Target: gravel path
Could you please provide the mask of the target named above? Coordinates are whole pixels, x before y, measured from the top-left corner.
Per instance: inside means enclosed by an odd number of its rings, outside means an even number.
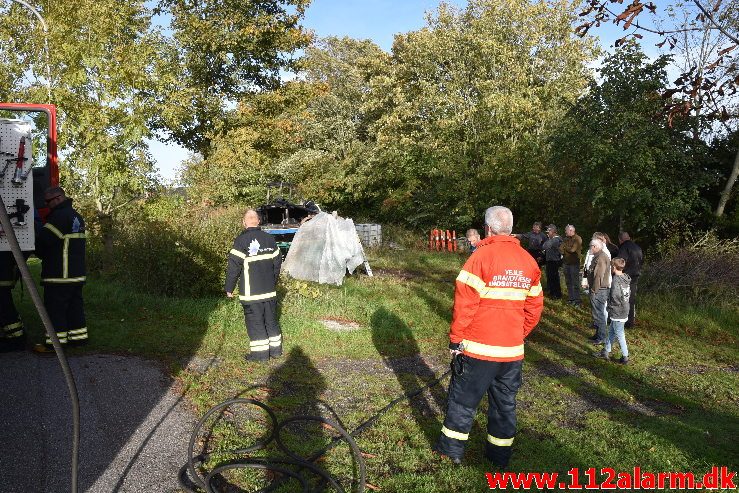
[[[189,433],[196,420],[183,401],[173,390],[173,381],[151,362],[140,358],[108,355],[92,355],[69,358],[80,398],[81,414],[81,430],[79,493],[121,493],[125,492],[170,493],[179,491],[176,478],[179,467],[184,463]],[[0,450],[0,462],[3,466],[3,477],[0,486],[1,493],[63,493],[70,490],[71,450],[71,405],[58,361],[53,357],[40,357],[27,352],[0,354],[0,425],[3,438]]]

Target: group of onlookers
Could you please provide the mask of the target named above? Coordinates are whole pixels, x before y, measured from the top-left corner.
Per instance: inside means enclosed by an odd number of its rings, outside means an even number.
[[[633,242],[626,231],[618,234],[619,247],[615,245],[605,233],[597,232],[593,234],[581,269],[582,251],[582,239],[571,224],[565,227],[565,238],[559,237],[557,225],[551,224],[546,228],[546,234],[541,231],[541,223],[535,221],[530,232],[514,236],[528,242],[528,251],[540,264],[545,266],[548,298],[561,299],[560,267],[563,267],[569,305],[581,306],[581,288],[588,291],[595,333],[589,340],[596,345],[604,345],[604,349],[595,355],[608,360],[614,340],[618,340],[622,355],[620,363],[628,363],[628,351],[623,330],[634,325],[637,287],[643,259],[642,249]],[[610,334],[607,328],[610,320]]]

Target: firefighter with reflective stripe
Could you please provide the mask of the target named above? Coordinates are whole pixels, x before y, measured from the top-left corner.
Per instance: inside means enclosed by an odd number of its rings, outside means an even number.
[[[72,200],[68,198],[61,187],[51,187],[44,192],[45,200],[50,211],[43,226],[37,223],[36,240],[36,255],[42,260],[41,283],[44,287],[44,304],[61,343],[81,344],[87,342],[88,336],[84,310],[82,291],[86,278],[85,255],[87,237],[84,218],[73,208]],[[38,352],[52,352],[51,340],[47,337],[44,345],[35,345],[34,350]]]
[[[23,324],[20,318],[13,301],[12,291],[19,277],[17,267],[11,251],[2,251],[0,254],[0,350],[9,350],[22,349],[25,345],[25,336]]]
[[[489,403],[486,447],[485,456],[499,467],[507,467],[516,430],[516,395],[521,383],[521,372],[524,355],[524,339],[538,323],[543,309],[543,296],[540,281],[540,270],[536,262],[511,233],[514,217],[508,208],[497,206],[488,209],[484,216],[492,235],[479,243],[456,279],[454,306],[449,348],[453,358],[453,373],[449,389],[447,411],[441,434],[435,448],[437,452],[460,464],[480,399],[487,393]]]
[[[244,231],[236,238],[228,257],[228,266],[226,274],[225,290],[228,297],[233,297],[233,291],[239,278],[239,298],[243,306],[245,321],[250,343],[250,352],[245,358],[250,361],[267,361],[270,357],[275,358],[282,356],[282,338],[281,331],[277,318],[277,297],[276,288],[282,260],[280,251],[273,236],[259,229],[260,218],[254,209],[248,209],[245,214],[243,220]]]

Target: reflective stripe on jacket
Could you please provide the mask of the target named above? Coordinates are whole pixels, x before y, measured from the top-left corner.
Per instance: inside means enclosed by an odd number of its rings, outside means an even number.
[[[225,288],[225,292],[233,292],[239,279],[239,299],[245,304],[269,300],[277,297],[276,287],[282,260],[280,251],[272,235],[264,232],[258,227],[245,229],[234,241],[234,247],[229,251]]]
[[[544,300],[540,281],[541,273],[536,261],[522,247],[514,236],[493,236],[480,242],[476,251],[467,261],[456,279],[453,317],[450,332],[451,343],[463,343],[465,355],[475,358],[494,361],[511,361],[523,359],[524,355],[523,340],[539,322],[543,308]]]
[[[84,220],[72,206],[72,199],[68,199],[53,208],[47,217],[47,223],[42,227],[36,229],[36,254],[42,261],[41,283],[80,283],[86,281],[85,253],[87,237]]]

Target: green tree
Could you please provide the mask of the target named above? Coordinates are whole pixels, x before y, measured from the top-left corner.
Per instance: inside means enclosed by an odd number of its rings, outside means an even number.
[[[706,183],[706,176],[692,157],[693,141],[687,119],[676,119],[672,128],[662,114],[663,104],[661,93],[667,85],[666,66],[670,61],[664,56],[651,63],[635,43],[627,42],[605,59],[599,71],[601,82],[592,81],[588,91],[570,111],[554,138],[553,166],[563,170],[562,183],[571,210],[592,226],[609,226],[632,230],[654,229],[665,223],[685,220],[705,206],[698,192]]]
[[[402,217],[415,224],[429,225],[442,215],[461,226],[470,224],[491,201],[505,202],[518,210],[530,211],[539,206],[540,194],[545,192],[551,174],[546,165],[545,138],[570,101],[574,101],[586,85],[585,63],[594,55],[589,44],[572,36],[573,6],[566,2],[530,2],[522,0],[472,0],[464,11],[442,4],[424,29],[397,37],[393,49],[393,70],[390,76],[373,79],[374,95],[377,107],[388,108],[374,127],[379,153],[368,180],[387,217]]]
[[[345,38],[327,38],[310,47],[301,63],[301,79],[286,83],[278,89],[245,96],[236,110],[229,114],[228,131],[213,139],[207,159],[189,163],[185,175],[194,197],[214,203],[259,202],[265,198],[265,184],[271,181],[285,181],[297,184],[302,195],[328,207],[357,210],[351,205],[362,201],[354,195],[363,188],[353,169],[369,154],[373,144],[366,129],[374,116],[364,113],[363,102],[370,89],[368,80],[383,71],[390,56],[373,43]]]
[[[160,87],[154,97],[159,111],[153,121],[155,128],[164,131],[171,139],[184,147],[205,157],[211,152],[210,141],[217,135],[228,130],[227,109],[242,98],[261,89],[274,89],[279,85],[280,71],[295,69],[294,51],[307,46],[311,36],[298,24],[310,0],[161,0],[157,11],[163,19],[170,19],[171,39],[157,66]]]
[[[11,100],[29,102],[45,102],[49,97],[59,110],[59,138],[61,181],[80,201],[87,202],[97,214],[106,244],[110,246],[112,218],[116,211],[155,185],[153,163],[144,139],[152,136],[147,124],[152,114],[146,101],[147,95],[156,85],[151,76],[152,60],[156,58],[162,42],[161,36],[151,29],[151,13],[140,0],[109,1],[74,0],[40,1],[40,10],[48,25],[48,59],[45,52],[44,36],[34,17],[20,5],[14,4],[0,16],[0,38],[9,40],[3,46],[1,72],[23,73],[8,89],[4,96]]]

